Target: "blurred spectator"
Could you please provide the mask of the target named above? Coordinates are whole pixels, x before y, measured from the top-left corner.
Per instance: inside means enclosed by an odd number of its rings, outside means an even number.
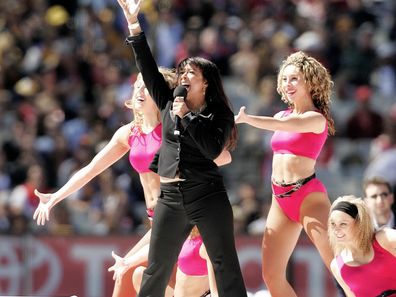
[[[396,91],[396,41],[394,40],[393,42],[389,41],[381,44],[377,47],[377,51],[378,59],[376,67],[372,77],[374,83],[378,89],[379,95],[387,100],[392,100]]]
[[[230,54],[227,49],[222,42],[220,34],[221,34],[220,29],[213,26],[205,27],[200,33],[199,38],[200,49],[199,56],[203,57],[214,62],[218,66],[219,70],[222,75],[229,75],[229,70],[228,59]]]
[[[100,210],[97,205],[100,199],[97,194],[96,189],[97,185],[96,184],[97,180],[92,181],[86,185],[81,189],[75,193],[71,195],[67,203],[70,210],[71,218],[71,223],[76,234],[85,235],[91,234],[98,235],[106,235],[108,232],[107,226],[103,220],[102,212]]]
[[[74,235],[75,231],[72,225],[71,218],[70,209],[68,208],[66,203],[61,203],[58,208],[53,210],[53,218],[48,224],[48,226],[45,226],[44,230],[48,230],[49,234],[57,236],[65,236]],[[40,233],[40,227],[44,227],[42,226],[38,227],[37,225],[33,224],[36,233]]]
[[[38,200],[34,194],[34,189],[44,190],[44,185],[43,183],[45,179],[41,166],[37,165],[32,165],[27,169],[27,173],[26,180],[22,183],[18,185],[11,191],[8,202],[10,212],[11,216],[17,216],[21,215],[27,218],[31,218],[35,209],[38,205]]]
[[[378,229],[385,226],[392,228],[396,228],[396,219],[395,215],[392,210],[392,205],[394,202],[394,197],[391,186],[386,180],[378,177],[374,177],[364,181],[363,186],[363,192],[364,200],[372,213],[373,217],[374,223],[375,228]]]
[[[164,67],[171,68],[175,67],[175,58],[176,48],[182,37],[184,27],[180,20],[176,18],[173,11],[169,7],[165,7],[160,10],[159,15],[159,19],[154,33],[155,37],[156,54],[157,58],[158,64]]]
[[[123,230],[120,228],[126,227],[119,223],[122,222],[128,210],[127,203],[128,198],[126,192],[122,189],[117,181],[112,169],[104,171],[99,177],[98,175],[100,189],[98,198],[100,199],[99,204],[97,207],[103,214],[103,219],[106,224],[109,233],[118,234],[131,230]]]
[[[247,228],[250,223],[255,220],[259,218],[261,214],[260,211],[260,205],[256,195],[256,190],[253,185],[246,182],[244,182],[239,185],[237,192],[237,201],[233,205],[233,210],[236,215],[236,220],[239,224],[238,229],[239,232],[247,233]]]
[[[39,202],[34,193],[34,189],[39,189],[44,190],[45,185],[43,183],[45,179],[44,176],[42,167],[36,164],[31,166],[27,169],[26,180],[12,189],[7,202],[9,222],[10,222],[10,232],[16,235],[25,233],[29,231],[29,223],[33,215],[33,213]]]
[[[373,110],[370,105],[370,101],[372,96],[372,89],[368,86],[364,85],[356,88],[355,93],[355,98],[358,104],[356,111],[351,115],[347,121],[346,126],[346,136],[351,139],[370,138],[370,139],[374,138],[378,136],[383,132],[384,128],[384,121],[382,115]]]
[[[263,234],[266,224],[268,214],[270,207],[270,203],[266,202],[262,202],[260,206],[260,216],[256,219],[250,222],[247,227],[247,231],[249,235],[251,235],[258,236]]]
[[[369,23],[364,23],[358,28],[353,37],[349,35],[349,41],[346,43],[341,56],[341,69],[346,78],[347,82],[355,86],[362,85],[368,85],[370,82],[370,76],[375,67],[377,56],[374,46],[373,37],[374,39],[374,27]]]
[[[385,133],[379,136],[374,142],[377,147],[375,150],[377,153],[372,156],[372,158],[367,167],[364,174],[365,178],[371,178],[376,176],[381,177],[388,181],[391,184],[394,194],[396,189],[396,124],[396,104],[390,112],[387,119],[388,120]]]
[[[176,65],[180,62],[186,58],[190,56],[194,56],[198,55],[199,49],[199,33],[194,30],[190,30],[187,28],[181,40],[177,45],[175,49],[175,61]]]
[[[242,81],[249,87],[255,89],[257,85],[258,79],[260,62],[259,57],[254,49],[253,51],[254,43],[253,36],[248,32],[242,32],[239,36],[238,43],[238,51],[230,57],[230,63],[231,71],[234,76]]]

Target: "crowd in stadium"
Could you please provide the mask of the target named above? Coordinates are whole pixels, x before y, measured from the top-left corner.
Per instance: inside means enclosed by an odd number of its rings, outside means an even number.
[[[122,13],[116,1],[104,0],[47,0],[2,0],[0,7],[0,233],[18,235],[31,233],[60,235],[91,234],[97,235],[143,233],[147,228],[146,209],[138,175],[130,168],[127,158],[123,159],[53,210],[51,222],[44,227],[37,227],[31,216],[39,201],[33,192],[36,188],[43,192],[54,191],[65,183],[73,173],[87,163],[108,141],[117,128],[130,121],[132,114],[123,104],[130,98],[137,72],[131,51],[124,42],[128,32]],[[375,175],[383,176],[396,187],[396,171],[392,165],[396,163],[396,105],[394,97],[396,90],[396,3],[392,0],[333,0],[329,1],[287,0],[274,1],[264,0],[224,0],[206,1],[184,0],[145,0],[142,5],[141,24],[155,53],[159,66],[172,67],[187,56],[202,56],[216,63],[222,74],[227,94],[232,101],[235,113],[245,104],[250,114],[273,115],[284,107],[276,90],[276,72],[281,61],[294,50],[301,50],[315,57],[329,69],[335,84],[331,110],[336,126],[336,135],[329,138],[319,158],[317,172],[326,186],[332,200],[343,194],[362,195],[361,185],[365,177]],[[232,163],[222,168],[234,211],[235,231],[239,234],[262,234],[271,197],[270,176],[271,150],[269,144],[271,133],[239,125],[238,145],[232,153]]]

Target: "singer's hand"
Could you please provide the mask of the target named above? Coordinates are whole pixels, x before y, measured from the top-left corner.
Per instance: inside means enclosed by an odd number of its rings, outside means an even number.
[[[243,105],[240,109],[239,113],[234,117],[235,121],[236,124],[245,123],[246,123],[246,118],[247,116],[245,112],[246,107],[244,106]]]
[[[127,19],[129,25],[137,21],[137,16],[138,16],[141,5],[142,0],[137,0],[135,3],[135,0],[118,0],[118,2],[122,9],[126,19]]]
[[[173,114],[178,116],[181,118],[183,118],[185,114],[189,112],[189,110],[183,98],[184,97],[175,97],[175,98],[173,102],[173,106],[172,108]]]

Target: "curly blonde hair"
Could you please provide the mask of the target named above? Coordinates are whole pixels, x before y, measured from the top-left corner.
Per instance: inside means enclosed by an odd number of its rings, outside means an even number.
[[[334,121],[331,116],[330,112],[330,108],[332,89],[334,84],[328,71],[319,61],[301,51],[298,51],[288,56],[281,64],[277,79],[277,91],[281,97],[282,100],[292,108],[294,107],[292,102],[286,99],[286,97],[281,88],[282,82],[282,78],[284,70],[287,66],[292,65],[296,66],[301,72],[307,85],[313,101],[314,105],[326,119],[328,123],[328,132],[331,136],[335,134],[335,130]]]
[[[134,119],[132,122],[132,127],[133,127],[137,128],[141,133],[141,129],[143,121],[144,116],[141,112],[137,112],[134,107],[135,98],[137,94],[136,92],[136,88],[134,88],[132,96],[132,98],[128,100],[126,100],[124,104],[127,108],[132,110],[134,115]],[[175,71],[175,69],[171,69],[163,67],[159,67],[159,71],[163,76],[165,80],[170,88],[175,88],[177,84],[177,79]],[[137,79],[142,79],[140,74],[139,72],[135,81],[139,80]],[[160,113],[158,109],[158,120],[160,120]]]
[[[355,205],[358,211],[357,215],[355,219],[355,228],[356,232],[355,237],[354,246],[347,246],[339,244],[336,239],[333,230],[330,219],[330,217],[328,221],[328,235],[330,243],[335,255],[339,255],[342,250],[346,248],[350,249],[354,251],[359,250],[366,254],[370,252],[375,231],[371,215],[369,210],[363,199],[351,195],[343,196],[336,199],[333,203],[330,209],[330,214],[337,205],[339,203],[343,201],[347,202],[351,204]]]

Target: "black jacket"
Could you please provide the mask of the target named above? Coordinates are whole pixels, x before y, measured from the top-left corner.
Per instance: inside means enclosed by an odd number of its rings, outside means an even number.
[[[234,113],[223,103],[214,101],[212,102],[207,102],[207,106],[201,114],[188,113],[181,121],[182,129],[180,136],[174,135],[175,124],[170,115],[173,101],[173,90],[169,88],[161,73],[158,71],[158,67],[153,57],[149,47],[144,33],[134,36],[129,36],[126,41],[134,50],[137,66],[142,75],[147,89],[161,111],[162,125],[162,144],[159,152],[160,154],[158,162],[158,174],[163,177],[174,178],[179,170],[179,178],[194,180],[206,181],[221,180],[222,178],[217,166],[213,161],[222,151],[226,142],[230,136],[234,125]]]

